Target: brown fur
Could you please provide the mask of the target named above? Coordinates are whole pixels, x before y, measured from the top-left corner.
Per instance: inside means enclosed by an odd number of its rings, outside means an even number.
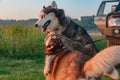
[[[62,51],[61,51],[58,53],[57,54],[53,61],[51,66],[51,70],[50,75],[49,73],[46,77],[46,80],[79,80],[80,76],[82,78],[86,77],[85,76],[82,70],[82,66],[83,64],[86,60],[85,56],[78,51],[72,51],[64,50]]]
[[[116,80],[120,77],[119,76],[117,70],[115,68],[116,65],[120,64],[120,46],[113,46],[111,47],[105,48],[105,49],[101,51],[92,58],[85,63],[84,68],[84,72],[85,72],[87,76],[92,76],[90,77],[94,76],[103,75],[104,74]]]
[[[72,51],[64,48],[63,50],[61,49],[63,46],[61,40],[61,38],[57,36],[56,39],[54,36],[56,36],[55,34],[50,34],[52,35],[48,35],[45,40],[46,43],[44,44],[46,45],[45,52],[47,52],[46,55],[47,53],[46,57],[46,61],[45,61],[46,63],[44,69],[44,74],[47,75],[46,78],[46,80],[76,80],[80,79],[81,80],[83,78],[84,80],[85,76],[85,73],[84,75],[83,69],[84,63],[88,60],[88,56],[85,55],[78,51]],[[61,50],[53,54],[52,53],[52,48],[54,47],[50,48],[48,48],[52,46],[58,46],[58,50],[60,48]],[[50,56],[49,54],[50,51]],[[47,47],[48,45],[49,47]]]

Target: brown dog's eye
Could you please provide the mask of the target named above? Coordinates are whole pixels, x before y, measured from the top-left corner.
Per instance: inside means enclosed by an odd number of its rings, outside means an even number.
[[[52,43],[47,46],[45,47],[50,48],[54,46],[54,43]]]
[[[52,46],[48,45],[47,48],[50,48]]]

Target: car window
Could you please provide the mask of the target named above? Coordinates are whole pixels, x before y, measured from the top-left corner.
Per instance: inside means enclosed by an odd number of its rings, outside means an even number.
[[[119,3],[115,11],[115,12],[119,12],[120,10],[120,1]]]
[[[115,11],[118,4],[118,2],[108,2],[108,4],[107,2],[104,10],[104,13],[105,15],[111,13],[109,12],[114,12]]]

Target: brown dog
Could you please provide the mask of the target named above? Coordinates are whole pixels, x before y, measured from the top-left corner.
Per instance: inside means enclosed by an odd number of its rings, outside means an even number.
[[[107,48],[100,52],[92,58],[89,60],[88,61],[88,57],[84,54],[78,51],[71,51],[66,49],[61,42],[61,39],[55,35],[53,34],[54,35],[49,35],[45,40],[46,47],[45,51],[47,55],[46,59],[46,63],[45,67],[50,70],[49,74],[46,75],[46,80],[101,80],[101,78],[104,74],[114,79],[118,79],[119,77],[118,73],[114,67],[116,65],[120,63],[120,53],[119,55],[120,50],[120,46],[115,46]],[[48,63],[50,64],[47,64]]]
[[[82,70],[82,66],[80,66],[81,65],[88,59],[83,55],[85,54],[82,54],[78,51],[72,51],[65,49],[65,48],[61,42],[62,41],[58,38],[60,37],[55,37],[55,35],[50,35],[46,37],[48,38],[46,39],[45,40],[46,44],[45,44],[46,46],[45,51],[46,55],[46,59],[45,63],[46,62],[44,70],[44,74],[46,75],[46,80],[77,80],[77,78],[81,75],[83,75],[83,73],[81,73],[79,69],[81,68]],[[70,76],[72,77],[68,76],[71,75],[74,74],[77,76]],[[76,66],[76,61],[79,64],[78,66],[77,64]],[[49,72],[47,75],[46,71],[50,71]]]

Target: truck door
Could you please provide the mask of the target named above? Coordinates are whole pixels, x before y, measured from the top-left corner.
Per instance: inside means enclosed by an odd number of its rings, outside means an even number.
[[[103,1],[100,6],[98,10],[97,14],[94,19],[94,22],[98,27],[101,31],[102,33],[102,30],[106,28],[106,20],[107,14],[109,14],[111,12],[115,11],[116,7],[118,4],[118,2],[112,1]]]

